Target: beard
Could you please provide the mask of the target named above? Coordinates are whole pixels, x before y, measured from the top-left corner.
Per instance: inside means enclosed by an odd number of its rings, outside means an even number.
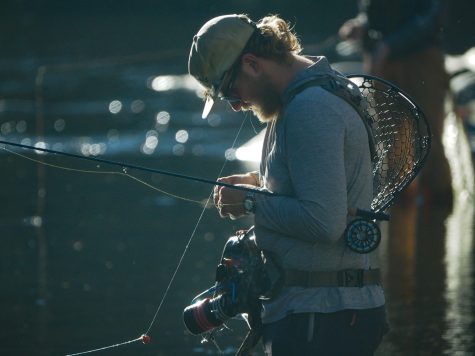
[[[267,76],[258,79],[254,78],[250,78],[250,87],[252,91],[251,95],[253,104],[249,105],[243,104],[242,110],[246,111],[249,110],[263,123],[269,122],[278,118],[282,109],[282,101],[281,97],[269,80]]]

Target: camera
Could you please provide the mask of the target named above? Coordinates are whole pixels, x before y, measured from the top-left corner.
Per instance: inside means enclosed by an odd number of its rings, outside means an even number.
[[[189,332],[195,335],[210,331],[220,326],[229,319],[239,314],[260,313],[260,300],[269,286],[269,279],[264,269],[265,261],[261,252],[257,247],[252,227],[247,231],[238,231],[235,236],[230,237],[225,244],[220,262],[216,270],[216,280],[215,285],[196,296],[189,305],[184,309],[183,316],[184,323]]]

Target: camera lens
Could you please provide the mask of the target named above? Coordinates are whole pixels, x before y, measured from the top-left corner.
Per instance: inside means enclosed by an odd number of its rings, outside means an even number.
[[[230,307],[226,308],[226,295],[220,295],[215,298],[210,299],[208,298],[197,302],[185,308],[183,314],[184,323],[187,328],[192,334],[197,335],[215,328],[221,325],[230,318],[236,315],[236,313],[227,313],[223,312]]]

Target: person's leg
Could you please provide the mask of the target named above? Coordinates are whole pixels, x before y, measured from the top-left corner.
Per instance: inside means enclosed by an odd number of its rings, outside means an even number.
[[[373,355],[377,348],[381,342],[383,335],[388,331],[384,306],[380,308],[361,310],[347,310],[335,313],[327,314],[316,314],[314,338],[311,347],[313,351],[307,355],[335,355],[368,356]]]
[[[419,186],[423,193],[429,193],[434,203],[438,203],[452,205],[452,182],[451,174],[442,143],[442,134],[445,115],[445,103],[449,85],[449,78],[444,66],[444,57],[442,51],[436,47],[431,47],[410,55],[406,57],[387,62],[383,71],[383,78],[393,83],[399,87],[411,97],[423,111],[428,121],[432,135],[431,151],[419,176]]]
[[[420,177],[421,188],[426,189],[426,199],[432,200],[433,203],[451,205],[452,203],[452,178],[448,162],[446,158],[442,141],[443,127],[446,114],[445,107],[449,84],[449,78],[444,66],[444,57],[441,50],[434,47],[422,51],[404,60],[404,66],[406,73],[406,85],[410,89],[410,93],[424,112],[429,123],[432,135],[431,151],[426,163],[421,172]]]
[[[303,313],[301,314],[292,314],[276,322],[263,325],[263,332],[262,341],[266,356],[281,356],[304,355],[303,350],[304,344],[307,343],[307,338],[310,314]]]
[[[327,314],[321,313],[309,314],[305,313],[289,315],[285,318],[274,323],[264,324],[262,341],[267,356],[280,356],[343,355],[351,355],[360,356],[373,355],[387,329],[385,308],[379,308],[355,311],[349,310]],[[313,333],[309,334],[309,329],[311,325],[310,318],[314,318],[313,325]]]

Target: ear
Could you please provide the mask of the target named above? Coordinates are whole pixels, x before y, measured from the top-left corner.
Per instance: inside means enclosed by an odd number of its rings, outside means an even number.
[[[253,54],[249,53],[247,53],[243,55],[241,60],[243,65],[243,70],[248,74],[254,76],[259,76],[262,71],[262,63],[261,58],[258,57]]]

